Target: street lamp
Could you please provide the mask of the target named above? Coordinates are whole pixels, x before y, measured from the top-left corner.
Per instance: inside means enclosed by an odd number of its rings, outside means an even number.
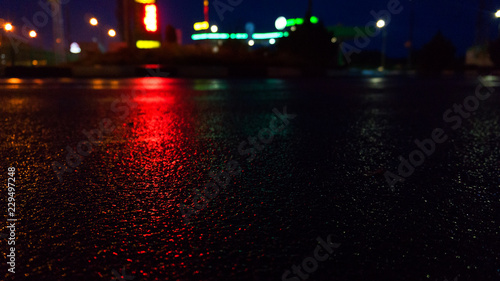
[[[33,46],[31,46],[30,49],[30,60],[33,66],[34,66],[38,65],[38,61],[33,59]],[[31,30],[28,34],[29,34],[29,37],[33,39],[37,37],[37,34],[35,30]]]
[[[111,29],[108,31],[108,35],[111,37],[115,37],[116,35],[116,31],[113,29]]]
[[[89,23],[93,26],[97,26],[98,24],[98,20],[95,18],[91,18],[89,21]]]
[[[13,25],[10,23],[6,23],[4,26],[5,31],[9,32],[12,31],[13,31]]]
[[[287,19],[285,17],[281,16],[282,17],[278,17],[275,22],[275,28],[278,30],[282,30],[286,28],[287,24]]]
[[[16,52],[13,44],[11,42],[11,65],[14,66],[15,64],[15,60]],[[14,26],[10,23],[8,22],[4,24],[3,27],[6,33],[7,32],[13,32],[14,28]]]
[[[496,19],[497,18],[500,18],[500,10],[497,10],[495,14]],[[499,30],[500,32],[500,23],[498,28]]]
[[[376,24],[377,28],[382,29],[383,40],[382,44],[381,57],[381,66],[379,67],[379,71],[383,71],[385,66],[386,55],[387,35],[387,28],[383,28],[386,27],[386,23],[384,20],[380,19],[381,20],[378,20]]]

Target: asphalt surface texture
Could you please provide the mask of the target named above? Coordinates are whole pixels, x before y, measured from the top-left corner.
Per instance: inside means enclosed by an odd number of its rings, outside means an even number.
[[[232,80],[155,78],[107,79],[0,79],[0,167],[2,222],[0,227],[2,254],[0,280],[347,280],[500,280],[500,125],[500,78],[492,76],[427,78],[397,76],[393,77],[358,77]],[[8,191],[10,177],[15,178],[15,188]],[[8,202],[15,202],[15,213],[8,209]]]

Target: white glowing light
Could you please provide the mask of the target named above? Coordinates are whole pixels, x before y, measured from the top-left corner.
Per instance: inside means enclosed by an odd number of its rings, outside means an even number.
[[[277,30],[282,30],[286,28],[287,24],[287,19],[284,17],[281,17],[277,18],[275,22],[275,26]]]
[[[81,53],[81,49],[78,43],[74,42],[72,44],[71,42],[70,48],[70,52],[74,54],[78,54]]]

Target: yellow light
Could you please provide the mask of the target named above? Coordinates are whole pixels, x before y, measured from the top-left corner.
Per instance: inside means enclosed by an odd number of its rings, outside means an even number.
[[[37,36],[37,35],[36,31],[32,30],[29,32],[29,36],[32,38],[38,37]]]
[[[38,65],[38,60],[33,60],[32,63],[33,67],[34,66]]]
[[[135,2],[143,4],[152,4],[156,3],[156,0],[135,0]]]
[[[255,43],[254,40],[249,40],[248,43],[249,46],[254,46]]]
[[[136,43],[136,47],[140,49],[149,49],[158,48],[162,45],[161,44],[159,41],[151,40],[138,40]]]
[[[108,31],[108,35],[111,37],[115,37],[116,35],[116,31],[113,29],[111,29]]]
[[[204,0],[204,6],[209,6],[209,1],[208,0]]]
[[[97,26],[98,24],[98,20],[95,18],[91,18],[89,22],[92,26]]]
[[[4,29],[7,31],[12,31],[13,29],[13,25],[11,23],[7,23],[4,25]]]
[[[146,5],[145,8],[145,12],[144,23],[147,31],[152,32],[156,32],[158,28],[157,23],[157,8],[155,4],[150,4],[152,5]]]
[[[384,20],[378,20],[376,24],[378,28],[383,28],[386,24]]]
[[[500,18],[500,10],[497,10],[496,14],[495,12],[495,17],[498,18]]]
[[[202,22],[198,22],[194,24],[194,30],[198,31],[203,30],[207,30],[209,27],[209,23],[206,21]]]
[[[216,33],[218,31],[218,27],[216,25],[212,25],[211,27],[211,31],[214,33]]]

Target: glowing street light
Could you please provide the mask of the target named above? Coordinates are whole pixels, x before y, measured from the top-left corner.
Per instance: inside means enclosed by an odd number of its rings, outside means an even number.
[[[255,43],[254,40],[249,40],[248,43],[249,46],[254,46]]]
[[[497,10],[496,14],[495,12],[495,17],[498,18],[500,18],[500,10]]]
[[[37,36],[37,35],[36,31],[32,30],[29,32],[29,36],[32,38],[36,38]]]
[[[383,31],[382,30],[383,35],[383,39],[381,53],[381,65],[378,69],[379,71],[383,71],[385,66],[386,54],[385,56],[386,51],[387,39],[387,28],[384,28],[386,26],[386,22],[383,20],[381,19],[377,21],[376,26],[381,29],[383,28]]]
[[[70,48],[70,52],[73,54],[77,54],[81,53],[81,49],[78,43],[74,42],[72,44],[71,42]]]
[[[89,22],[92,26],[97,26],[98,24],[98,20],[95,18],[91,18]]]
[[[216,33],[218,30],[218,26],[216,25],[212,25],[211,28],[210,27],[212,33]]]
[[[282,17],[277,18],[275,22],[275,26],[277,30],[282,30],[286,28],[287,24],[287,20],[286,18],[281,16]]]
[[[13,25],[10,23],[6,23],[4,26],[5,31],[8,31],[9,32],[13,30]]]
[[[115,37],[116,35],[116,31],[113,29],[109,29],[108,34],[110,37]]]
[[[269,44],[274,45],[276,42],[277,41],[273,38],[272,37],[269,41]]]

